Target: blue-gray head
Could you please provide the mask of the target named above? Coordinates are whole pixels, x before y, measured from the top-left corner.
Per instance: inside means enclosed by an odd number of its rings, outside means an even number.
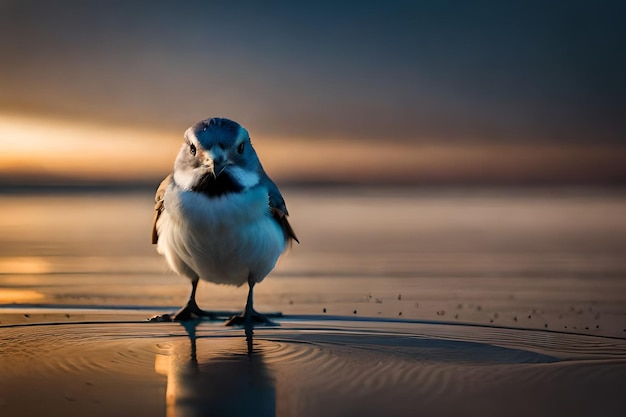
[[[226,118],[210,118],[197,123],[185,132],[183,145],[176,159],[174,167],[174,178],[177,184],[186,189],[192,190],[200,188],[207,193],[220,195],[226,192],[239,190],[256,185],[260,180],[263,171],[257,156],[251,144],[247,130],[237,123]]]

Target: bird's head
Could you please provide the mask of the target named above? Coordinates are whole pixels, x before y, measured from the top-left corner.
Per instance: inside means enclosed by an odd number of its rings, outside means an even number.
[[[259,181],[262,170],[259,160],[251,144],[249,135],[246,129],[234,121],[222,118],[210,118],[202,121],[187,129],[184,135],[184,142],[175,161],[174,170],[174,178],[177,184],[186,189],[202,191],[219,195],[231,191],[236,191],[256,185]]]

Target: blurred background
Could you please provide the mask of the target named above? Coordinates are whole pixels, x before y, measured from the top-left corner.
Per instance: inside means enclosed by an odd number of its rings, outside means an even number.
[[[185,129],[200,120],[215,116],[232,118],[248,129],[266,170],[283,190],[301,245],[295,247],[257,292],[258,306],[290,312],[357,314],[499,323],[624,335],[626,302],[626,63],[626,3],[619,1],[319,1],[307,3],[282,1],[160,1],[0,0],[0,302],[4,305],[124,305],[162,308],[180,305],[189,291],[186,283],[174,277],[149,243],[154,189],[171,168]],[[201,304],[218,308],[240,308],[246,290],[214,286],[201,291]]]
[[[0,184],[152,184],[169,171],[184,130],[197,121],[214,115],[232,118],[247,127],[270,174],[284,183],[523,184],[615,185],[626,181],[625,147],[626,119],[626,6],[621,1],[471,1],[312,2],[308,4],[283,1],[254,2],[160,1],[72,1],[4,0],[0,2]]]

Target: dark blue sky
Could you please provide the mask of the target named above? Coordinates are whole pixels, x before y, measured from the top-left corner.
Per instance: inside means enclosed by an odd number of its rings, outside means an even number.
[[[253,131],[268,134],[318,137],[327,135],[357,139],[379,138],[433,142],[574,143],[626,143],[626,1],[445,1],[315,2],[306,6],[299,2],[103,1],[54,1],[5,0],[0,2],[0,111],[21,111],[87,118],[123,123],[156,125],[182,129],[205,117],[218,115],[237,119]]]

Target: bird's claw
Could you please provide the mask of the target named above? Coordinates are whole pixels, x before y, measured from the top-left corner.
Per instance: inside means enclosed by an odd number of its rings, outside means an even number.
[[[157,315],[152,317],[147,320],[150,322],[164,322],[183,321],[187,321],[198,320],[204,318],[208,318],[209,320],[213,320],[217,319],[217,315],[213,312],[202,310],[194,303],[189,303],[175,314],[167,314]]]
[[[156,315],[151,317],[146,320],[149,322],[171,322],[173,321],[172,316],[173,315],[169,314],[166,313],[161,315]]]
[[[255,324],[269,326],[280,326],[275,322],[273,321],[267,316],[254,311],[253,313],[243,313],[243,314],[230,317],[225,323],[226,326],[232,326],[236,325],[243,326],[250,326]]]
[[[185,307],[175,314],[173,318],[174,321],[185,321],[198,320],[204,318],[208,318],[206,319],[213,320],[217,318],[217,317],[214,313],[207,311]]]

